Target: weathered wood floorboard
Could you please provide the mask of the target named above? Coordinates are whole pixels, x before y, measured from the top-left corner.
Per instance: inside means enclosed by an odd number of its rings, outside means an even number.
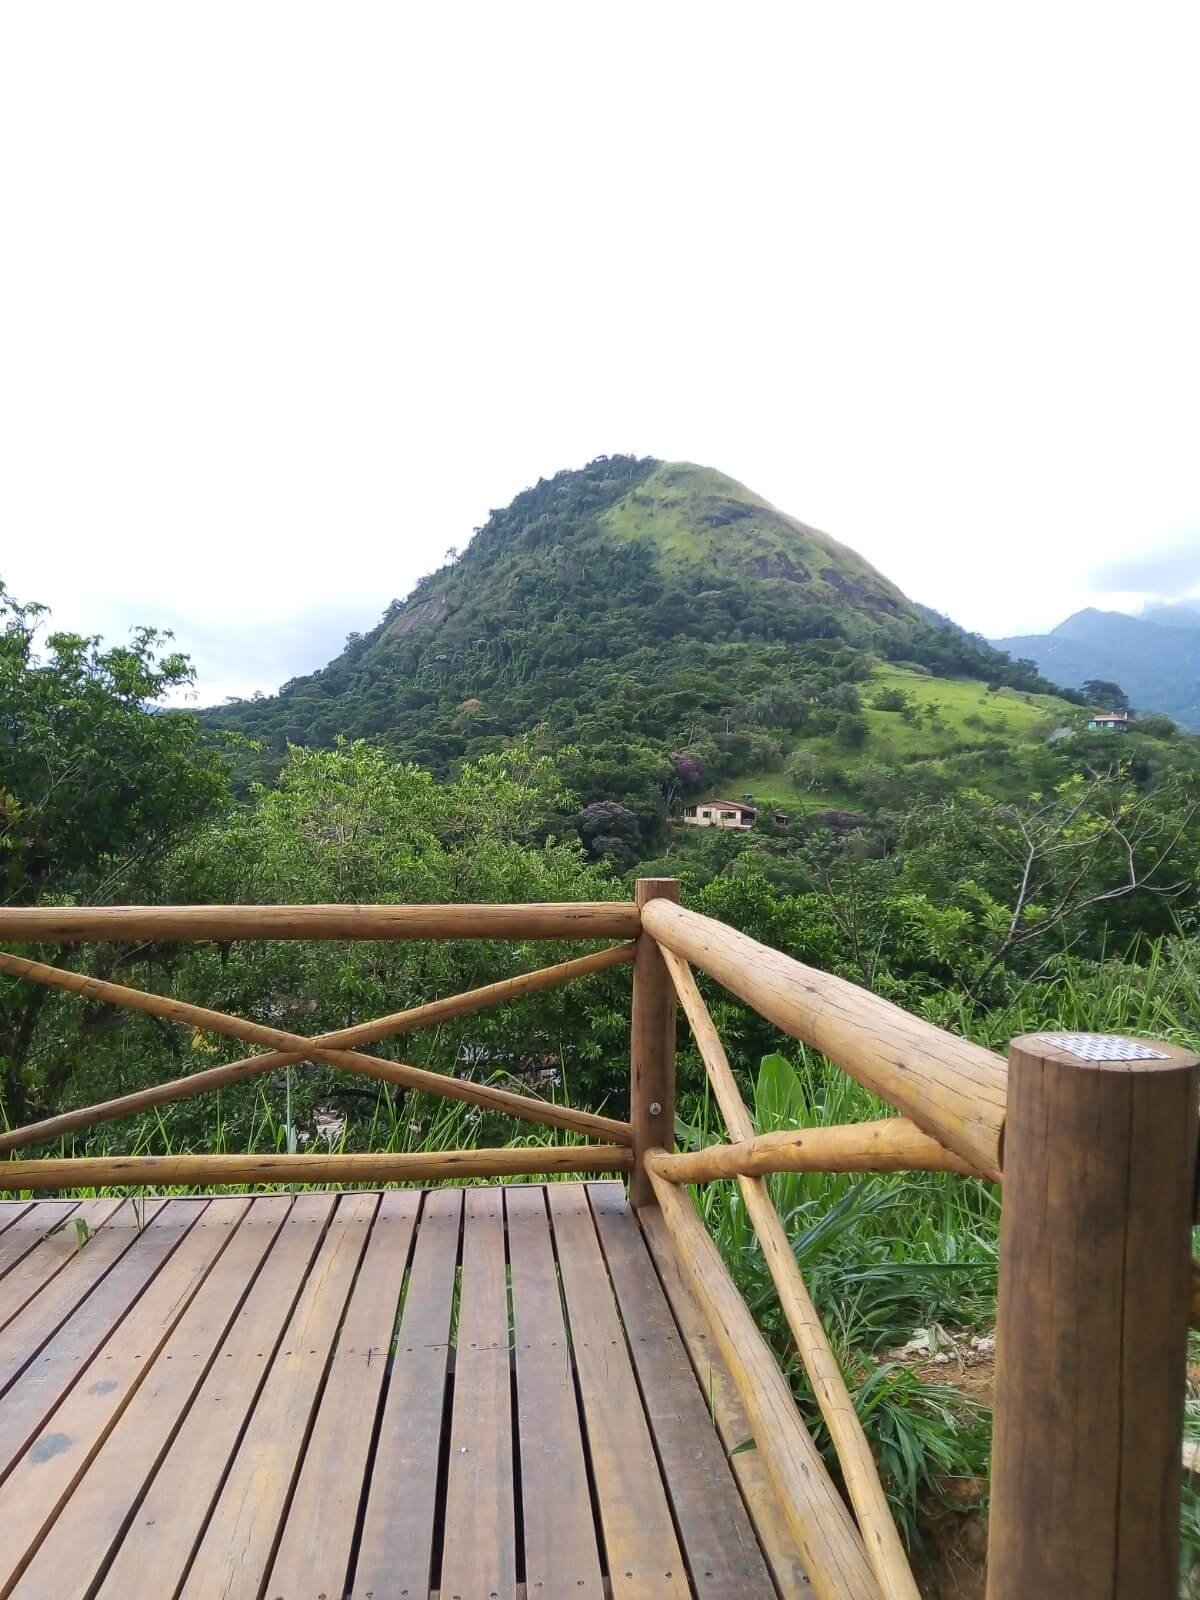
[[[267,1591],[271,1595],[325,1594],[339,1596],[344,1593],[378,1407],[387,1368],[402,1287],[421,1198],[419,1191],[387,1191],[381,1200],[338,1342],[272,1569]]]
[[[712,1421],[634,1217],[617,1185],[589,1185],[589,1198],[628,1339],[631,1354],[696,1594],[703,1600],[768,1600],[775,1591],[724,1449]]]
[[[435,1551],[436,1497],[462,1209],[462,1190],[442,1190],[426,1194],[380,1427],[352,1593],[354,1600],[409,1591],[413,1597],[428,1594]]]
[[[18,1459],[0,1487],[0,1527],[11,1532],[0,1544],[0,1593],[24,1565],[67,1496],[153,1366],[158,1355],[229,1242],[249,1205],[247,1200],[224,1198],[211,1201],[150,1283],[138,1303],[126,1338],[118,1330],[97,1352],[63,1400],[44,1417],[37,1435]]]
[[[370,1193],[345,1194],[340,1199],[234,1457],[181,1592],[182,1600],[205,1600],[242,1593],[268,1569],[284,1511],[306,1443],[317,1400],[353,1281],[368,1239],[379,1197]]]
[[[556,1184],[151,1201],[141,1228],[129,1203],[44,1201],[0,1212],[0,1310],[8,1260],[14,1310],[0,1342],[0,1596],[24,1600],[318,1600],[428,1600],[431,1590],[463,1600],[728,1600],[805,1592],[781,1551],[768,1497],[728,1450],[739,1427],[720,1383],[707,1394],[660,1281],[670,1244],[656,1241],[654,1262],[619,1184]],[[90,1219],[91,1238],[80,1248],[70,1219]]]
[[[511,1187],[505,1192],[515,1333],[515,1367],[527,1590],[534,1595],[571,1595],[583,1600],[603,1600],[603,1581],[568,1339],[544,1193],[541,1187]]]
[[[445,1596],[480,1596],[480,1600],[517,1600],[516,1527],[503,1192],[501,1187],[470,1189],[466,1191],[461,1285],[440,1589]]]
[[[109,1600],[152,1600],[152,1596],[174,1595],[184,1576],[248,1416],[252,1413],[280,1340],[320,1244],[335,1203],[335,1196],[319,1194],[298,1197],[249,1296],[244,1302],[182,1424],[153,1475],[97,1594]]]
[[[554,1184],[548,1190],[603,1533],[614,1600],[685,1600],[691,1590],[633,1371],[583,1184]]]
[[[24,1308],[77,1254],[84,1244],[91,1242],[92,1235],[118,1212],[122,1203],[116,1199],[87,1200],[76,1206],[66,1206],[57,1222],[50,1219],[41,1227],[50,1227],[35,1243],[29,1244],[23,1254],[16,1255],[0,1280],[0,1328],[7,1326]],[[11,1240],[14,1247],[29,1234],[39,1233],[39,1215],[29,1217],[29,1229],[20,1228],[0,1242],[0,1249]]]
[[[81,1473],[75,1473],[70,1492],[25,1570],[16,1591],[24,1600],[84,1600],[112,1553],[127,1522],[201,1385],[292,1206],[288,1197],[280,1195],[256,1199],[146,1375]]]

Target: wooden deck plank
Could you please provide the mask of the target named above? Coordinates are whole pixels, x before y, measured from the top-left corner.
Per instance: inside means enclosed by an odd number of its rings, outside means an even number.
[[[404,1190],[383,1193],[335,1351],[267,1587],[268,1596],[344,1595],[356,1524],[365,1489],[367,1467],[407,1263],[421,1200],[420,1191]]]
[[[22,1600],[86,1600],[180,1420],[188,1408],[292,1206],[288,1195],[253,1200],[248,1212],[173,1331],[152,1367],[73,1487],[69,1497],[12,1593]],[[213,1207],[236,1202],[214,1200]]]
[[[261,1272],[241,1307],[198,1393],[157,1469],[96,1594],[110,1600],[148,1600],[176,1592],[227,1469],[246,1418],[251,1412],[338,1198],[332,1194],[298,1195]]]
[[[0,1239],[0,1278],[4,1275],[45,1237],[59,1227],[79,1205],[78,1201],[48,1200],[33,1203],[12,1219]]]
[[[406,1591],[423,1600],[430,1589],[435,1525],[437,1478],[450,1347],[450,1328],[459,1246],[463,1190],[445,1190],[426,1193],[419,1223],[397,1344],[387,1389],[350,1600],[387,1600]]]
[[[165,1202],[141,1231],[130,1230],[132,1238],[86,1298],[80,1301],[10,1383],[0,1401],[0,1476],[6,1473],[95,1354],[122,1320],[207,1207],[207,1198]],[[83,1271],[88,1250],[104,1241],[107,1230],[102,1230],[29,1310],[11,1324],[6,1333],[18,1336],[29,1318],[60,1282],[69,1293],[72,1274]],[[9,1364],[16,1366],[20,1358],[13,1355]]]
[[[608,1276],[583,1184],[555,1183],[547,1189],[564,1290],[614,1600],[689,1600],[690,1587]]]
[[[0,1202],[0,1233],[4,1232],[23,1215],[29,1212],[37,1202],[30,1200],[12,1201]]]
[[[602,1572],[588,1481],[582,1431],[544,1189],[539,1186],[511,1186],[505,1192],[515,1338],[516,1394],[527,1592],[532,1596],[577,1595],[579,1600],[603,1600]]]
[[[589,1198],[617,1301],[675,1519],[698,1600],[772,1600],[775,1590],[747,1512],[634,1216],[619,1184],[588,1185]]]
[[[751,1431],[665,1236],[655,1241],[655,1213],[634,1219],[617,1184],[472,1189],[165,1201],[140,1236],[124,1206],[78,1250],[73,1229],[48,1237],[73,1211],[55,1200],[0,1212],[0,1239],[19,1237],[13,1268],[45,1243],[60,1252],[58,1267],[0,1336],[12,1368],[0,1405],[0,1596],[5,1600],[241,1600],[378,1599],[426,1600],[440,1568],[440,1600],[550,1600],[558,1594],[589,1600],[719,1600],[811,1597],[773,1489],[754,1450],[726,1457]],[[450,1328],[464,1209],[462,1302],[452,1383]],[[245,1211],[219,1249],[211,1238],[225,1215]],[[358,1247],[335,1244],[358,1207]],[[405,1284],[396,1354],[388,1361],[394,1310]],[[365,1493],[356,1571],[347,1576]],[[285,1337],[304,1328],[318,1336],[301,1344]],[[505,1260],[511,1264],[512,1335]]]
[[[447,1600],[515,1600],[517,1575],[509,1324],[502,1187],[475,1187],[466,1190],[460,1304],[457,1334],[443,1552],[440,1589]]]
[[[17,1261],[0,1281],[0,1328],[6,1327],[32,1299],[75,1258],[81,1249],[80,1224],[86,1231],[86,1243],[90,1245],[92,1234],[112,1218],[123,1204],[117,1197],[85,1201],[75,1206],[35,1245]]]
[[[160,1351],[227,1244],[247,1208],[247,1201],[227,1198],[212,1200],[141,1296],[117,1336],[109,1338],[80,1375],[80,1379],[50,1415],[0,1487],[0,1527],[11,1532],[0,1544],[0,1594],[4,1594],[42,1537],[44,1531],[148,1373]]]
[[[209,1600],[257,1593],[268,1572],[287,1501],[296,1476],[344,1310],[369,1237],[380,1196],[374,1193],[342,1194],[253,1411],[180,1594],[180,1600]]]
[[[709,1333],[707,1322],[683,1273],[668,1232],[656,1206],[641,1210],[637,1218],[687,1349],[698,1383],[711,1402],[716,1426],[726,1451],[731,1452],[730,1463],[782,1600],[811,1600],[812,1586],[764,1463],[756,1450],[737,1448],[752,1437],[751,1425],[732,1378]]]

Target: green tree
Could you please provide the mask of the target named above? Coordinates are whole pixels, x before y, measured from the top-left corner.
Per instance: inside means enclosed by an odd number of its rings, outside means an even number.
[[[841,748],[853,751],[863,749],[869,736],[869,726],[865,718],[858,714],[846,712],[839,719],[836,729],[836,739]]]
[[[1118,684],[1112,680],[1090,679],[1084,682],[1082,689],[1087,704],[1099,707],[1110,707],[1115,710],[1127,709],[1129,705],[1128,697]]]
[[[220,808],[229,798],[224,758],[201,742],[201,729],[193,714],[156,705],[168,691],[191,681],[193,671],[185,655],[163,649],[170,636],[138,627],[127,645],[104,648],[99,638],[59,632],[37,639],[47,609],[35,603],[20,603],[0,584],[0,899],[8,905],[77,899],[95,903],[133,897],[184,832]],[[23,1116],[28,1102],[27,1065],[48,992],[16,983],[0,986],[0,1072],[5,1114],[11,1119]]]
[[[972,912],[970,933],[963,931],[958,979],[973,997],[1003,972],[1021,973],[1067,947],[1088,955],[1127,955],[1143,934],[1170,933],[1181,915],[1195,915],[1200,884],[1200,787],[1192,776],[1172,774],[1147,794],[1139,791],[1126,765],[1101,774],[1077,774],[1017,804],[970,791],[912,812],[899,831],[899,892],[922,892],[934,905],[952,904]]]
[[[786,774],[794,790],[800,795],[820,789],[822,780],[823,761],[815,752],[801,748],[793,752],[786,764]]]
[[[257,786],[244,804],[195,831],[161,864],[157,893],[162,899],[226,902],[498,902],[620,898],[624,890],[609,868],[587,862],[579,843],[525,837],[558,792],[551,762],[518,749],[468,765],[448,785],[364,741],[319,751],[293,747],[276,787]],[[579,943],[488,941],[238,941],[222,948],[210,943],[129,950],[121,980],[311,1036],[584,953]],[[628,1085],[629,971],[616,969],[585,981],[378,1045],[375,1051],[443,1071],[534,1080],[546,1093],[546,1079],[595,1105],[611,1096],[623,1107]],[[86,1104],[167,1076],[240,1058],[250,1052],[235,1042],[186,1029],[156,1028],[137,1014],[91,1012],[66,995],[33,1059],[34,1081],[43,1105]],[[310,1065],[292,1073],[292,1104],[302,1128],[321,1109],[346,1115],[349,1148],[368,1146],[370,1118],[402,1095],[335,1069]],[[263,1095],[282,1114],[286,1080],[278,1074],[221,1092],[219,1125],[230,1149],[243,1144]],[[214,1101],[209,1097],[170,1108],[166,1124],[174,1141],[204,1145],[214,1142]],[[479,1143],[511,1137],[512,1123],[502,1119],[473,1127]],[[109,1138],[125,1147],[139,1132],[123,1128]],[[162,1127],[152,1118],[143,1131],[157,1145]],[[50,1083],[53,1062],[65,1063],[65,1076]]]

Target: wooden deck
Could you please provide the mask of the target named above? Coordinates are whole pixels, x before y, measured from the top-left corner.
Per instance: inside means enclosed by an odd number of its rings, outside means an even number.
[[[0,1205],[0,1595],[36,1600],[505,1600],[790,1596],[810,1593],[757,1452],[737,1449],[750,1427],[652,1212],[634,1217],[617,1182],[150,1200],[140,1218],[129,1200],[45,1201]]]

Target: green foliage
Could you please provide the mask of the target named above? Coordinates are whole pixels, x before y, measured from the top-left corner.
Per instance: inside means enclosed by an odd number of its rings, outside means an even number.
[[[39,654],[36,635],[46,612],[41,605],[17,602],[0,584],[0,900],[29,904],[41,896],[75,893],[99,899],[138,866],[144,866],[174,840],[178,830],[218,807],[227,794],[223,762],[199,746],[196,717],[154,707],[169,690],[192,681],[192,668],[183,654],[161,651],[167,636],[151,628],[137,628],[129,644],[103,649],[99,638],[51,632]]]
[[[160,869],[163,900],[261,903],[558,901],[620,897],[622,889],[609,871],[587,861],[577,841],[544,837],[544,817],[568,804],[553,763],[522,745],[463,767],[452,784],[439,784],[420,768],[394,763],[376,747],[361,742],[327,751],[292,749],[277,789],[257,788],[248,803],[185,840]],[[387,941],[350,943],[281,941],[136,948],[121,956],[122,980],[307,1034],[327,1031],[582,953],[579,944]],[[484,1077],[499,1073],[554,1093],[579,1093],[596,1105],[628,1088],[628,973],[616,971],[377,1047],[380,1054]],[[149,1018],[82,1006],[74,996],[50,996],[31,1066],[33,1103],[84,1104],[161,1078],[164,1056],[178,1073],[241,1058],[247,1050],[229,1040],[153,1023]],[[332,1069],[309,1066],[293,1076],[296,1117],[311,1132],[318,1109],[348,1117],[352,1147],[361,1148],[363,1110],[376,1104],[377,1090]],[[184,1102],[163,1112],[154,1132],[187,1142],[201,1138],[211,1110],[199,1102]],[[258,1091],[248,1086],[227,1091],[221,1100],[227,1128],[248,1128]],[[112,958],[104,948],[84,956],[94,964]],[[56,1063],[68,1063],[65,1079],[52,1074]]]
[[[0,585],[0,904],[134,899],[152,882],[167,851],[190,829],[220,810],[229,797],[225,762],[202,743],[195,716],[155,705],[170,690],[192,680],[187,657],[162,650],[167,637],[150,628],[136,628],[128,645],[103,648],[98,638],[51,632],[39,648],[38,631],[47,613],[41,605],[17,601]],[[47,992],[0,980],[0,1091],[6,1116],[23,1120],[31,1102],[31,1079],[41,1080],[32,1097],[57,1092],[73,1070],[61,1056],[38,1069],[30,1059],[47,1004]]]
[[[944,1478],[985,1476],[989,1434],[987,1412],[953,1389],[929,1384],[887,1355],[923,1329],[986,1327],[994,1317],[999,1207],[990,1186],[934,1174],[877,1177],[819,1174],[776,1174],[768,1184],[876,1454],[892,1506],[912,1542],[918,1542],[917,1513],[920,1503],[944,1491]],[[700,1209],[757,1320],[789,1376],[814,1436],[836,1471],[836,1459],[752,1228],[734,1184],[708,1184],[694,1192]],[[830,1072],[818,1058],[802,1051],[796,1059],[775,1052],[764,1056],[755,1078],[752,1106],[756,1132],[830,1125],[885,1115],[888,1110],[846,1076]],[[680,1142],[698,1148],[714,1139],[703,1105]]]
[[[870,730],[865,718],[860,715],[848,712],[840,716],[836,730],[836,740],[840,750],[859,751],[866,745]]]
[[[879,711],[901,713],[911,708],[913,703],[908,693],[898,687],[888,687],[880,690],[871,701],[873,708]]]
[[[242,763],[243,779],[273,775],[291,743],[328,748],[338,736],[379,739],[393,754],[443,774],[524,734],[555,755],[573,746],[571,784],[582,802],[615,801],[636,811],[649,844],[675,795],[671,756],[683,750],[697,755],[710,785],[746,766],[779,764],[792,735],[833,735],[842,714],[861,711],[857,688],[882,658],[918,659],[936,669],[1038,689],[1049,685],[940,619],[931,620],[851,550],[777,511],[733,481],[700,467],[617,456],[542,481],[490,516],[460,557],[419,583],[405,603],[394,602],[372,633],[352,636],[341,656],[320,671],[285,685],[278,694],[206,712],[208,725],[254,735],[264,749]]]
[[[1134,726],[1137,733],[1148,738],[1173,742],[1179,735],[1180,730],[1175,722],[1165,715],[1151,714],[1139,718]]]
[[[1092,678],[1085,681],[1082,686],[1083,695],[1087,704],[1116,710],[1127,709],[1129,704],[1128,697],[1118,684],[1110,680]]]

